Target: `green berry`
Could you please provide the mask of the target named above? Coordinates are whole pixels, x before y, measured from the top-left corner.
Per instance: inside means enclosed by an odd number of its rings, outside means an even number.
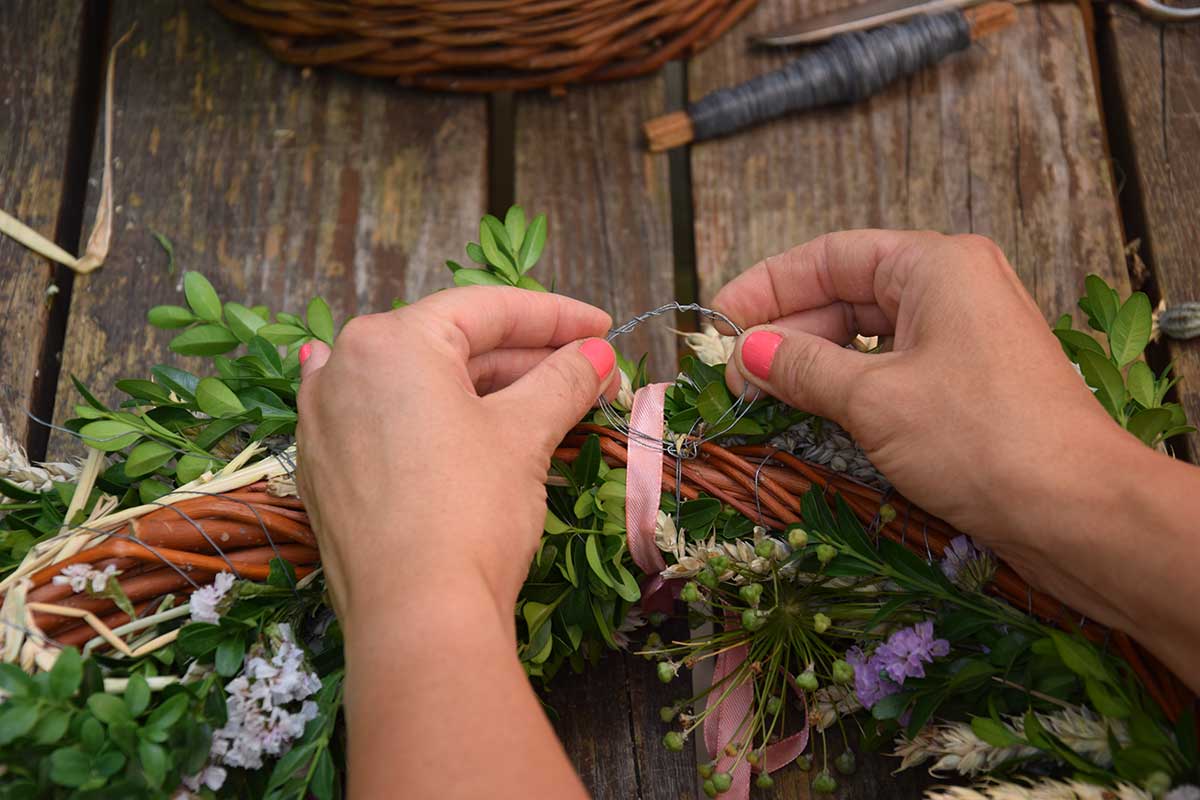
[[[713,763],[703,763],[698,765],[698,772],[702,778],[706,780],[712,777],[715,770]]]
[[[652,626],[657,627],[661,626],[667,619],[668,615],[660,611],[655,611],[649,615],[648,619]]]
[[[696,580],[701,584],[710,589],[714,589],[718,586],[719,582],[717,575],[711,569],[704,569],[696,576]]]
[[[788,532],[788,543],[793,550],[798,550],[804,548],[808,542],[808,532],[801,528],[794,528]]]
[[[782,708],[783,704],[780,698],[772,695],[767,701],[766,706],[767,713],[773,716],[778,714]]]
[[[802,689],[808,691],[816,691],[819,687],[819,681],[812,669],[809,669],[797,676],[796,681],[797,685]]]
[[[1166,793],[1171,787],[1171,778],[1165,772],[1159,771],[1155,771],[1144,779],[1143,786],[1153,797],[1157,798]]]
[[[678,752],[682,751],[684,744],[684,739],[681,733],[677,731],[671,731],[663,736],[663,745],[669,751],[674,752]]]
[[[818,793],[831,794],[835,792],[837,788],[837,781],[827,770],[819,773],[813,780],[811,785],[813,790]]]
[[[665,683],[670,683],[674,678],[677,672],[677,668],[670,662],[660,662],[657,666],[657,673],[659,680]]]
[[[726,772],[717,772],[712,776],[712,781],[718,792],[723,793],[728,791],[732,784],[732,777],[730,773]]]
[[[852,751],[845,751],[836,758],[834,763],[837,770],[844,775],[849,775],[853,774],[856,768],[856,760]]]
[[[661,635],[656,632],[651,632],[648,636],[645,643],[647,648],[657,648],[663,646],[663,641]]]
[[[842,684],[850,684],[854,679],[854,669],[849,663],[842,659],[839,659],[832,664],[832,675],[835,682]]]
[[[712,779],[710,779],[703,781],[702,788],[705,794],[710,798],[714,798],[718,795],[718,791]]]
[[[754,631],[760,629],[765,622],[765,618],[757,610],[748,609],[742,612],[741,620],[743,628],[749,631]]]
[[[728,557],[724,556],[714,556],[707,561],[709,565],[718,575],[726,571],[729,567],[730,562]]]
[[[752,583],[740,587],[739,592],[741,599],[753,607],[757,608],[759,604],[763,589],[762,584]]]
[[[821,564],[826,565],[836,557],[837,553],[836,548],[828,544],[819,544],[816,550],[818,559]]]
[[[676,708],[665,706],[660,708],[659,714],[661,720],[665,723],[669,723],[676,717],[677,712]]]
[[[816,633],[821,634],[825,632],[830,627],[831,621],[829,617],[823,613],[817,612],[813,617],[813,626]]]
[[[810,755],[801,755],[796,758],[794,762],[799,769],[806,772],[810,771],[812,767],[812,760]]]
[[[680,593],[680,599],[686,603],[695,603],[700,601],[701,596],[698,584],[692,581],[685,584]]]
[[[775,544],[773,539],[768,538],[764,538],[755,545],[754,551],[756,555],[762,558],[771,558],[775,553]]]
[[[883,504],[878,511],[879,517],[883,525],[889,524],[896,519],[897,513],[894,507],[889,504]]]
[[[758,764],[761,759],[759,753],[756,751],[750,751],[746,756],[746,762],[753,766]]]
[[[769,789],[773,787],[774,781],[765,770],[760,772],[755,782],[756,787],[763,789]]]

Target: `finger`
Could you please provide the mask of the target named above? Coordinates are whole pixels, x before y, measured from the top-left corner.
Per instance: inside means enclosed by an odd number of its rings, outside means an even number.
[[[858,230],[827,234],[777,256],[768,258],[752,267],[720,290],[714,299],[713,306],[744,327],[771,322],[795,313],[839,303],[877,307],[890,326],[895,324],[898,296],[878,290],[881,265],[889,268],[896,257],[911,249],[925,250],[948,239],[939,234],[908,231]]]
[[[494,350],[472,358],[468,363],[468,373],[477,393],[482,396],[505,388],[527,373],[555,351],[553,348],[522,348],[514,349],[507,348]]]
[[[571,343],[562,347],[508,387],[489,396],[488,400],[501,409],[503,414],[527,420],[543,447],[553,448],[590,410],[601,393],[611,393],[619,383],[614,350],[604,339],[592,338],[578,343]]]
[[[891,332],[891,324],[876,305],[836,303],[829,305],[794,313],[773,321],[772,325],[789,330],[819,336],[844,345],[849,343],[858,335],[872,336]]]
[[[580,339],[603,336],[611,326],[611,317],[605,312],[588,304],[561,295],[504,287],[487,287],[473,286],[450,289],[433,295],[396,313],[421,313],[459,349],[465,359],[499,348],[555,348]]]
[[[739,339],[733,363],[741,378],[794,407],[844,424],[847,416],[847,399],[855,382],[867,367],[870,356],[840,346],[822,337],[777,326],[765,326],[749,331]],[[741,387],[734,387],[731,380],[731,389],[741,392]]]
[[[328,345],[318,340],[313,340],[301,346],[298,352],[300,367],[301,380],[304,380],[321,369],[328,360],[331,354],[331,350]]]

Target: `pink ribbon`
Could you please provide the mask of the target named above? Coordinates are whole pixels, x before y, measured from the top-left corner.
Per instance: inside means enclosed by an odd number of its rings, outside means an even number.
[[[643,611],[670,610],[679,590],[678,581],[665,581],[660,574],[667,566],[655,539],[657,517],[661,503],[663,452],[659,445],[647,443],[661,441],[663,433],[666,383],[646,385],[635,393],[631,411],[628,451],[626,509],[627,547],[635,563],[644,574],[641,604]],[[711,755],[718,758],[718,771],[727,771],[735,758],[724,754],[724,748],[732,742],[749,737],[748,720],[754,698],[752,681],[742,680],[732,688],[722,686],[709,693],[705,704],[709,712],[703,727],[705,743]],[[752,770],[774,771],[789,763],[805,750],[808,742],[808,713],[805,704],[805,717],[801,731],[766,748],[763,758]],[[712,680],[714,685],[738,671],[747,658],[747,648],[743,646],[718,654]],[[732,800],[747,800],[752,766],[743,758],[731,772],[732,784],[727,796]],[[792,683],[793,690],[804,700],[803,693]],[[726,625],[737,624],[731,619]]]

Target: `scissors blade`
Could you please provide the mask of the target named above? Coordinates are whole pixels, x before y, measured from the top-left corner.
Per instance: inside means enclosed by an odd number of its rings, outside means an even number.
[[[920,14],[935,13],[975,5],[983,0],[871,0],[865,3],[809,17],[797,23],[751,37],[755,43],[768,46],[785,46],[818,43],[842,33],[870,29],[886,24],[904,20]]]

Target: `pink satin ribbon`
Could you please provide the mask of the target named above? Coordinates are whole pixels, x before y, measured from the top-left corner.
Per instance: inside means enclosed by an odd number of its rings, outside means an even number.
[[[664,428],[665,393],[669,383],[649,384],[636,392],[631,412],[626,485],[627,547],[635,563],[644,574],[641,604],[643,611],[670,610],[679,589],[680,581],[665,581],[660,575],[667,565],[655,541],[657,517],[661,502],[663,459],[662,448],[642,440],[661,441]],[[702,728],[706,746],[712,756],[718,758],[718,771],[727,771],[735,758],[724,754],[724,749],[730,742],[747,737],[746,724],[754,699],[753,685],[749,680],[743,680],[726,695],[724,686],[712,691],[705,702],[710,712]],[[767,747],[762,760],[752,771],[774,771],[789,763],[805,750],[808,742],[808,713],[805,704],[805,718],[801,731]],[[737,671],[746,659],[748,650],[744,646],[718,654],[712,680],[714,685]],[[731,790],[725,795],[731,800],[747,800],[752,766],[743,758],[733,770]],[[793,683],[792,688],[803,701],[804,697]],[[736,625],[731,619],[726,625]]]

